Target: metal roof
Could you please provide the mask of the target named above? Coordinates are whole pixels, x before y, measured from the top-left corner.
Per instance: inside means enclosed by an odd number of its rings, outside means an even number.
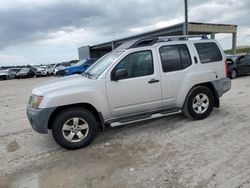
[[[90,47],[91,50],[105,49],[105,48],[109,49],[113,47],[116,47],[120,45],[125,42],[137,39],[152,37],[166,36],[177,35],[182,35],[184,30],[184,23],[180,23],[172,26],[162,28],[149,31],[135,35],[115,40],[91,46]],[[188,31],[190,35],[195,34],[203,34],[222,33],[236,33],[237,31],[237,25],[223,24],[205,23],[193,22],[189,22],[188,25]]]

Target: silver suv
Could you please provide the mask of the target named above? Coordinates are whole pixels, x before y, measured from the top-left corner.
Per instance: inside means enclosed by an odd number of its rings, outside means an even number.
[[[227,67],[224,54],[221,48],[217,42],[203,37],[201,39],[189,40],[190,36],[168,37],[150,38],[131,41],[123,44],[113,51],[101,58],[82,75],[75,75],[48,81],[34,88],[28,104],[27,111],[28,118],[34,130],[40,133],[48,133],[48,129],[52,129],[52,133],[56,142],[63,147],[69,149],[77,149],[87,146],[93,139],[99,129],[104,130],[108,126],[113,127],[134,122],[156,118],[178,113],[182,113],[189,118],[200,120],[205,118],[210,114],[214,107],[219,107],[220,103],[220,97],[231,88],[231,83],[227,76]]]

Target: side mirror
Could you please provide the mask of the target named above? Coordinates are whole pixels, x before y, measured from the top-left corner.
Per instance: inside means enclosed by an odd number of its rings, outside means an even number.
[[[120,69],[116,70],[113,76],[113,79],[112,80],[116,81],[122,79],[122,78],[126,78],[128,76],[128,72],[127,69]]]

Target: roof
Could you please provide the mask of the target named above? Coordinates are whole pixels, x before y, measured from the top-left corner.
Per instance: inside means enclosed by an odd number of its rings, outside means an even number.
[[[184,27],[185,23],[180,23],[178,24],[162,28],[149,31],[135,35],[119,39],[103,43],[90,46],[91,50],[95,50],[116,47],[120,45],[125,42],[137,39],[138,40],[139,39],[151,37],[168,36],[179,35],[183,35]],[[237,31],[237,25],[225,24],[205,23],[193,22],[189,22],[188,25],[188,30],[189,34],[203,34],[222,33],[236,33]]]

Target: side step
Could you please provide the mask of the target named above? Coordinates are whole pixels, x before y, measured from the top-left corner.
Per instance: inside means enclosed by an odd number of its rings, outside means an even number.
[[[143,121],[153,119],[162,117],[170,115],[177,114],[181,112],[181,109],[177,108],[167,108],[169,109],[165,109],[151,112],[147,112],[140,114],[132,115],[116,119],[111,120],[107,122],[111,127],[115,127],[127,124]]]

